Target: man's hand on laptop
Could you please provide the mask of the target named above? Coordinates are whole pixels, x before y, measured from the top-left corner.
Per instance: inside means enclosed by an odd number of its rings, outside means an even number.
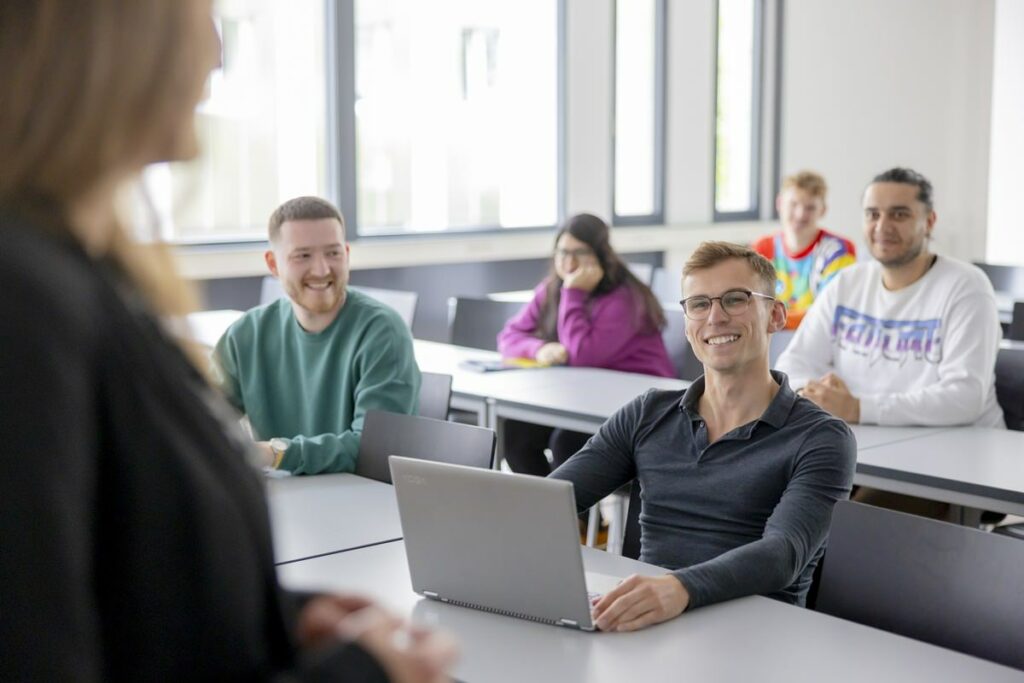
[[[593,617],[598,628],[603,631],[634,631],[676,617],[684,611],[689,603],[689,595],[685,587],[676,577],[669,575],[655,577],[632,575],[597,600],[592,609]]]

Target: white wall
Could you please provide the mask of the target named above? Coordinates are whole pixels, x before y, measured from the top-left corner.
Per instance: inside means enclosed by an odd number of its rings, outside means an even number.
[[[996,15],[991,154],[989,178],[987,262],[1024,265],[1024,215],[1021,198],[1024,187],[1024,3],[1019,0],[996,0]]]
[[[786,0],[784,26],[781,163],[783,174],[808,166],[824,173],[830,184],[830,212],[825,224],[837,231],[860,240],[860,193],[872,175],[893,165],[912,165],[935,183],[939,219],[935,245],[938,251],[967,259],[984,258],[986,238],[995,0]],[[667,266],[677,269],[702,239],[748,240],[777,226],[770,223],[712,224],[714,49],[714,5],[712,0],[669,0],[666,179],[666,226],[615,230],[615,246],[626,252],[665,250]],[[567,211],[611,216],[612,0],[568,0]],[[410,238],[353,244],[353,268],[538,257],[550,253],[550,235],[512,233],[508,235],[453,237],[425,242]],[[224,277],[263,273],[261,249],[234,250],[227,253],[206,250],[183,257],[185,273],[193,277]],[[1016,15],[1015,37],[1021,37],[1022,0],[1008,0]],[[1021,105],[1015,99],[1014,126],[1019,131]],[[1015,164],[1024,163],[1024,153],[1016,152]],[[1019,165],[1011,180],[1024,177]]]
[[[860,238],[860,195],[871,176],[891,166],[904,165],[920,171],[934,183],[938,221],[935,233],[935,250],[969,260],[985,256],[994,0],[790,0],[786,1],[782,149],[782,172],[807,167],[822,171],[830,185],[830,213],[825,223],[838,232]]]

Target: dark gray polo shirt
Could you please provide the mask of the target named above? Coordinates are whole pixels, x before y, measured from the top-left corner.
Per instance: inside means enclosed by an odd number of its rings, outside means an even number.
[[[636,477],[642,487],[641,530],[641,561],[672,569],[690,593],[691,608],[755,593],[802,605],[828,533],[833,505],[850,494],[856,459],[856,442],[847,424],[792,391],[784,373],[771,372],[780,389],[762,416],[709,444],[706,426],[696,407],[705,387],[703,376],[683,392],[650,390],[616,412],[577,454],[549,476],[574,482],[577,506],[582,511]]]

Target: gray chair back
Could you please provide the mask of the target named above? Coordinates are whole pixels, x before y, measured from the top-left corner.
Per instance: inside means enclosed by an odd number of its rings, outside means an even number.
[[[1024,647],[1020,646],[1024,623],[1024,542],[974,529],[843,500],[836,505],[817,600],[818,611],[1017,668],[1024,668]]]
[[[662,267],[654,268],[652,275],[650,287],[656,298],[664,305],[674,305],[681,299],[680,281],[669,276],[668,270]]]
[[[428,372],[421,372],[421,385],[419,393],[419,402],[418,416],[440,420],[446,420],[448,415],[451,393],[452,379],[451,375]]]
[[[355,474],[386,483],[391,483],[391,478],[388,457],[393,455],[482,468],[492,468],[495,449],[495,433],[490,429],[422,417],[371,410],[365,416]]]
[[[980,262],[973,263],[987,275],[996,291],[1005,292],[1017,297],[1024,298],[1024,266],[1003,265]]]
[[[681,308],[663,309],[667,322],[666,326],[662,331],[662,338],[675,369],[678,378],[692,381],[703,374],[703,365],[696,357],[685,335],[685,316]]]
[[[415,292],[349,285],[348,289],[361,292],[387,305],[395,310],[403,320],[408,328],[412,327],[419,295]],[[286,295],[278,279],[271,276],[266,276],[262,278],[259,305],[267,305]]]
[[[285,295],[284,291],[278,279],[271,276],[264,276],[261,281],[261,288],[259,301],[259,305],[262,306],[272,303]]]
[[[520,302],[498,301],[486,298],[454,297],[449,300],[449,340],[451,344],[494,351],[497,351],[497,336],[508,320],[517,314],[526,305]]]
[[[1015,301],[1013,307],[1011,321],[1007,331],[1007,339],[1018,341],[1024,341],[1024,301]]]
[[[1001,348],[998,353],[995,370],[997,399],[1003,411],[1007,427],[1014,430],[1024,431],[1024,345],[1011,348]]]
[[[769,356],[770,362],[770,367],[774,368],[776,362],[795,334],[795,330],[781,330],[772,334],[770,338]]]
[[[632,274],[639,280],[646,285],[650,286],[651,285],[653,273],[655,268],[652,264],[637,262],[626,262],[626,265]]]
[[[418,301],[418,293],[407,291],[386,289],[353,285],[349,285],[348,289],[360,292],[385,304],[396,311],[411,331]]]

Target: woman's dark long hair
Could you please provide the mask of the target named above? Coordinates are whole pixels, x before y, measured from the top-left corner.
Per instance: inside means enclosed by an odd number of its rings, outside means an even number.
[[[662,307],[650,288],[638,279],[611,247],[609,226],[601,219],[591,214],[581,213],[566,219],[559,228],[555,238],[556,247],[560,238],[566,233],[590,247],[604,273],[603,277],[590,294],[590,300],[607,294],[624,284],[628,286],[633,296],[637,315],[634,324],[642,333],[654,333],[664,328],[666,321]],[[558,275],[552,260],[544,302],[542,306],[538,327],[535,332],[537,336],[548,341],[558,341],[557,326],[562,280]]]

